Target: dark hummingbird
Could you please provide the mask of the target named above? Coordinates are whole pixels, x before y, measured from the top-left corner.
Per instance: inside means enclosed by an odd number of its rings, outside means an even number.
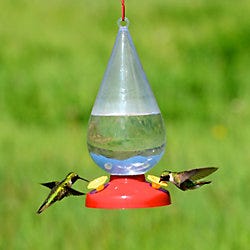
[[[160,177],[160,181],[171,182],[177,186],[180,189],[184,191],[189,190],[195,189],[207,184],[211,183],[211,181],[198,181],[201,179],[211,174],[217,170],[219,168],[213,167],[207,167],[203,168],[193,169],[187,171],[177,172],[173,172],[165,170],[161,175]]]
[[[71,188],[72,185],[79,179],[89,182],[88,180],[81,177],[77,174],[73,172],[70,172],[66,177],[65,179],[59,182],[60,181],[54,181],[46,183],[41,183],[41,185],[45,186],[51,189],[51,191],[46,199],[37,212],[39,214],[42,212],[51,205],[57,201],[62,200],[64,197],[72,195],[78,196],[83,195],[85,195],[85,193],[80,192]]]

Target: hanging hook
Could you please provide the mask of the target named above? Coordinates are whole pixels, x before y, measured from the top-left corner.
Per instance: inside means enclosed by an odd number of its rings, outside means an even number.
[[[123,22],[125,19],[125,0],[121,0],[121,9],[122,13],[121,18]]]

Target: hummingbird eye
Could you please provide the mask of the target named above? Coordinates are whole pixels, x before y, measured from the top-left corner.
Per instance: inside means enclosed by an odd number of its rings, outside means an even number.
[[[74,182],[78,179],[78,175],[74,175],[72,178],[73,183]]]

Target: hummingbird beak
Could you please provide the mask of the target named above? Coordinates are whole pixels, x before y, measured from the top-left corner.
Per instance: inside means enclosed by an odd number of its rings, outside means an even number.
[[[85,180],[83,181],[89,182],[89,180],[83,178],[79,176],[78,175],[78,179]]]
[[[168,179],[166,179],[166,176],[160,176],[159,184],[161,182],[167,183]]]

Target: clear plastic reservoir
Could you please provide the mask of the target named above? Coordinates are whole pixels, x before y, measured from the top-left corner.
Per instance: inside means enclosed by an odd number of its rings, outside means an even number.
[[[87,141],[90,154],[95,163],[103,169],[113,175],[135,175],[144,174],[158,162],[164,153],[166,140],[164,123],[159,109],[138,57],[128,29],[128,21],[126,18],[126,25],[122,26],[119,21],[119,29],[113,50],[108,65],[89,120]]]

